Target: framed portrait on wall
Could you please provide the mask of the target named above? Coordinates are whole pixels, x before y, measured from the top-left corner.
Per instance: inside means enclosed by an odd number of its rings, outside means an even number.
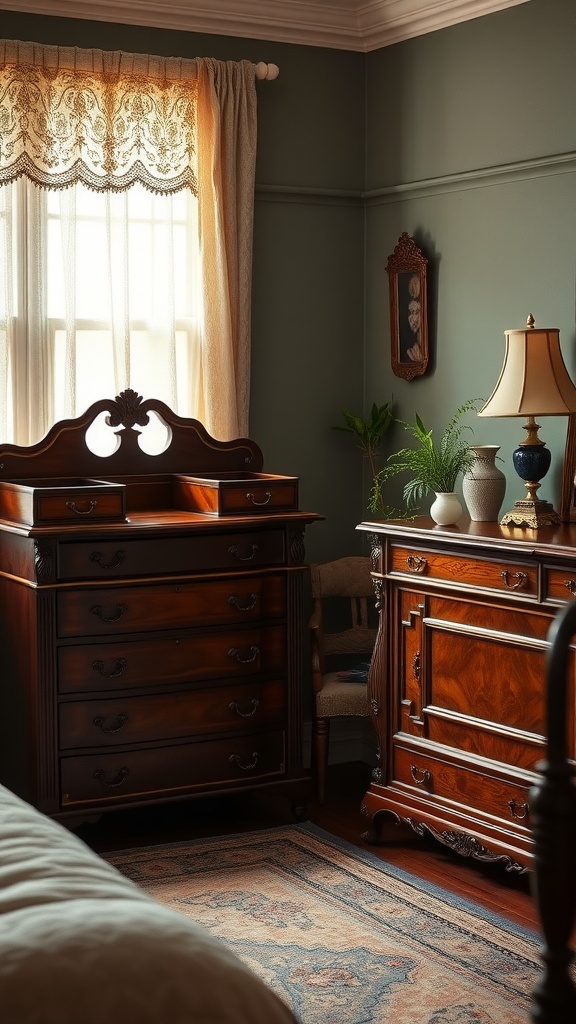
[[[427,259],[412,238],[405,231],[400,237],[393,253],[389,256],[386,268],[389,280],[391,340],[391,362],[394,375],[410,380],[425,373],[428,363],[427,282]]]

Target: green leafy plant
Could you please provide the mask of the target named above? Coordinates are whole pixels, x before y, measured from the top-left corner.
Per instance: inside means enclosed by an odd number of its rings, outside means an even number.
[[[393,416],[387,403],[380,406],[373,402],[368,418],[364,419],[348,411],[342,411],[347,426],[337,426],[332,428],[352,434],[356,440],[357,446],[363,451],[369,462],[372,478],[377,474],[377,462],[383,437],[393,421]]]
[[[378,475],[378,461],[380,454],[383,437],[395,419],[390,408],[390,402],[382,405],[373,404],[367,417],[363,418],[348,411],[342,411],[346,426],[336,426],[332,428],[352,435],[357,445],[363,452],[369,463],[371,478],[370,498],[368,505],[369,511],[384,518],[398,518],[402,513],[385,505],[381,487],[375,488],[374,483]]]
[[[462,435],[465,430],[472,430],[471,426],[460,422],[466,413],[476,410],[479,398],[468,401],[458,408],[436,443],[433,430],[426,428],[420,417],[416,414],[414,424],[398,420],[417,442],[416,446],[403,448],[389,456],[386,464],[374,477],[371,502],[375,502],[385,482],[392,477],[405,472],[411,475],[403,490],[403,495],[408,507],[412,510],[429,492],[454,492],[457,478],[471,469],[476,456]]]

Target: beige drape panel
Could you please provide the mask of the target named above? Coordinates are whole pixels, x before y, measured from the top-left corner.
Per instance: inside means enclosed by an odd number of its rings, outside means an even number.
[[[251,281],[256,135],[256,92],[253,66],[245,62],[237,64],[206,59],[198,62],[198,119],[202,129],[198,134],[198,179],[199,209],[206,341],[212,357],[204,364],[199,418],[215,436],[226,438],[248,435],[251,318]],[[229,398],[226,409],[221,407],[226,395],[234,395],[235,401]]]
[[[198,197],[201,250],[201,274],[205,310],[201,365],[196,384],[196,414],[212,435],[224,439],[247,434],[250,366],[250,309],[254,181],[256,146],[256,93],[254,65],[247,61],[237,63],[201,58],[191,60],[0,41],[0,186],[23,175],[44,188],[66,188],[79,181],[97,191],[120,192],[137,182],[156,193],[170,193],[187,187]]]

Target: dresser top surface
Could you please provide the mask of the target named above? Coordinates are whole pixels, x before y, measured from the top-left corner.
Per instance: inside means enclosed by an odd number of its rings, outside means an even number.
[[[514,551],[518,554],[550,555],[576,558],[576,524],[562,523],[537,529],[527,527],[503,526],[496,522],[472,522],[468,516],[463,516],[455,525],[438,527],[430,517],[421,516],[410,520],[374,520],[360,523],[356,529],[371,534],[380,534],[409,542],[432,543],[448,547],[489,548],[493,550]]]

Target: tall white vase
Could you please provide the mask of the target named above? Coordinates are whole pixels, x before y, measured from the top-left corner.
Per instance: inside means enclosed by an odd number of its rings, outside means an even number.
[[[463,496],[472,521],[487,522],[496,522],[503,501],[506,487],[506,479],[504,474],[497,466],[495,461],[500,445],[472,445],[471,449],[475,454],[475,460],[470,470],[464,475],[462,483]]]
[[[446,526],[455,524],[462,514],[463,509],[460,500],[455,492],[436,492],[435,499],[430,508],[430,515],[436,524],[442,526]]]

